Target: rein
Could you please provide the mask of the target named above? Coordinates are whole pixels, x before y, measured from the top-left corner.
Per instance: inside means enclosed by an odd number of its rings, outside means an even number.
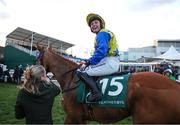
[[[75,76],[77,76],[75,72],[80,66],[81,65],[78,66],[74,68],[69,70],[63,74],[61,75],[63,76],[67,75],[67,74],[72,72],[72,74],[69,82],[67,83],[71,83]],[[77,88],[80,84],[76,84],[76,85],[70,88],[70,84],[68,84],[67,88],[63,90],[62,89],[62,93],[71,91]],[[75,80],[75,83],[79,81],[79,78],[76,82]]]
[[[60,92],[62,92],[62,93],[70,91],[75,89],[81,84],[76,84],[76,86],[74,86],[70,88],[69,89],[70,84],[69,84],[68,85],[67,89],[64,89],[64,91],[59,83],[60,87]],[[64,76],[69,73],[72,72],[73,72],[72,76],[70,80],[70,82],[68,82],[71,83],[76,74],[75,75],[75,70],[79,68],[79,66],[73,69],[69,70],[62,75]],[[52,81],[52,80],[48,75],[47,77],[49,78],[50,82],[54,84]],[[77,82],[79,81],[79,79],[76,81],[74,82]],[[73,78],[73,76],[74,76],[74,77]]]

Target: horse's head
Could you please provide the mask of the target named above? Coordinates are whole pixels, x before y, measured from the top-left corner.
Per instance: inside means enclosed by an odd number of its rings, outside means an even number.
[[[36,64],[43,65],[47,72],[49,72],[49,67],[47,62],[49,61],[45,61],[49,59],[48,58],[45,53],[46,53],[47,50],[51,50],[52,48],[51,47],[45,48],[42,46],[37,45],[37,50],[39,50],[39,54],[36,59]]]
[[[43,65],[47,72],[52,72],[59,83],[61,83],[61,86],[63,90],[69,89],[69,86],[71,84],[75,82],[72,82],[78,80],[76,79],[78,78],[74,77],[76,72],[75,73],[76,69],[80,66],[78,64],[67,58],[63,55],[62,55],[55,51],[53,51],[51,46],[45,49],[41,49],[39,46],[39,51],[40,53],[37,59],[37,62],[42,65]],[[65,84],[67,84],[68,87],[67,87],[64,89]]]
[[[59,54],[54,51],[53,50],[51,45],[46,48],[41,47],[39,46],[37,47],[40,53],[39,54],[37,58],[37,64],[43,65],[48,73],[49,71],[53,72],[50,70],[54,69],[55,66],[56,68],[55,70],[57,70],[58,67],[58,70],[61,70],[62,74],[64,72],[68,72],[72,70],[74,70],[78,68],[78,64],[66,58],[62,55]]]

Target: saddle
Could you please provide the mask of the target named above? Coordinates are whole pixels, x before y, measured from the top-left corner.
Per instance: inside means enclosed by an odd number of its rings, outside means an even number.
[[[78,103],[85,103],[93,105],[91,106],[106,107],[114,107],[118,108],[121,107],[121,108],[126,106],[126,95],[128,83],[128,79],[130,75],[126,72],[120,72],[122,73],[117,73],[110,75],[105,76],[95,77],[94,78],[99,89],[102,93],[103,95],[102,100],[95,102],[89,102],[88,103],[87,98],[90,93],[90,90],[86,84],[85,84],[83,80],[79,80],[77,84],[79,84],[76,90],[77,100]]]

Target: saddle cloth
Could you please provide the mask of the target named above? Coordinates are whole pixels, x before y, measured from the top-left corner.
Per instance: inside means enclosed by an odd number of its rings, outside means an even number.
[[[87,97],[90,93],[90,89],[83,82],[82,80],[78,81],[78,85],[79,84],[76,90],[77,100],[80,103],[87,103],[93,105],[91,106],[104,107],[112,107],[117,108],[121,107],[121,108],[126,106],[126,95],[128,84],[128,79],[130,75],[131,74],[120,75],[116,74],[116,75],[107,76],[103,76],[99,78],[98,79],[96,82],[99,89],[101,91],[103,95],[102,100],[97,102],[89,102],[87,101]]]

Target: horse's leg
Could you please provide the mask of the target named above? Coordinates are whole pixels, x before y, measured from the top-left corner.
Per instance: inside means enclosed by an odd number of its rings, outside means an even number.
[[[79,117],[79,118],[68,115],[67,115],[65,119],[64,125],[65,124],[87,124],[87,121],[81,117]]]

